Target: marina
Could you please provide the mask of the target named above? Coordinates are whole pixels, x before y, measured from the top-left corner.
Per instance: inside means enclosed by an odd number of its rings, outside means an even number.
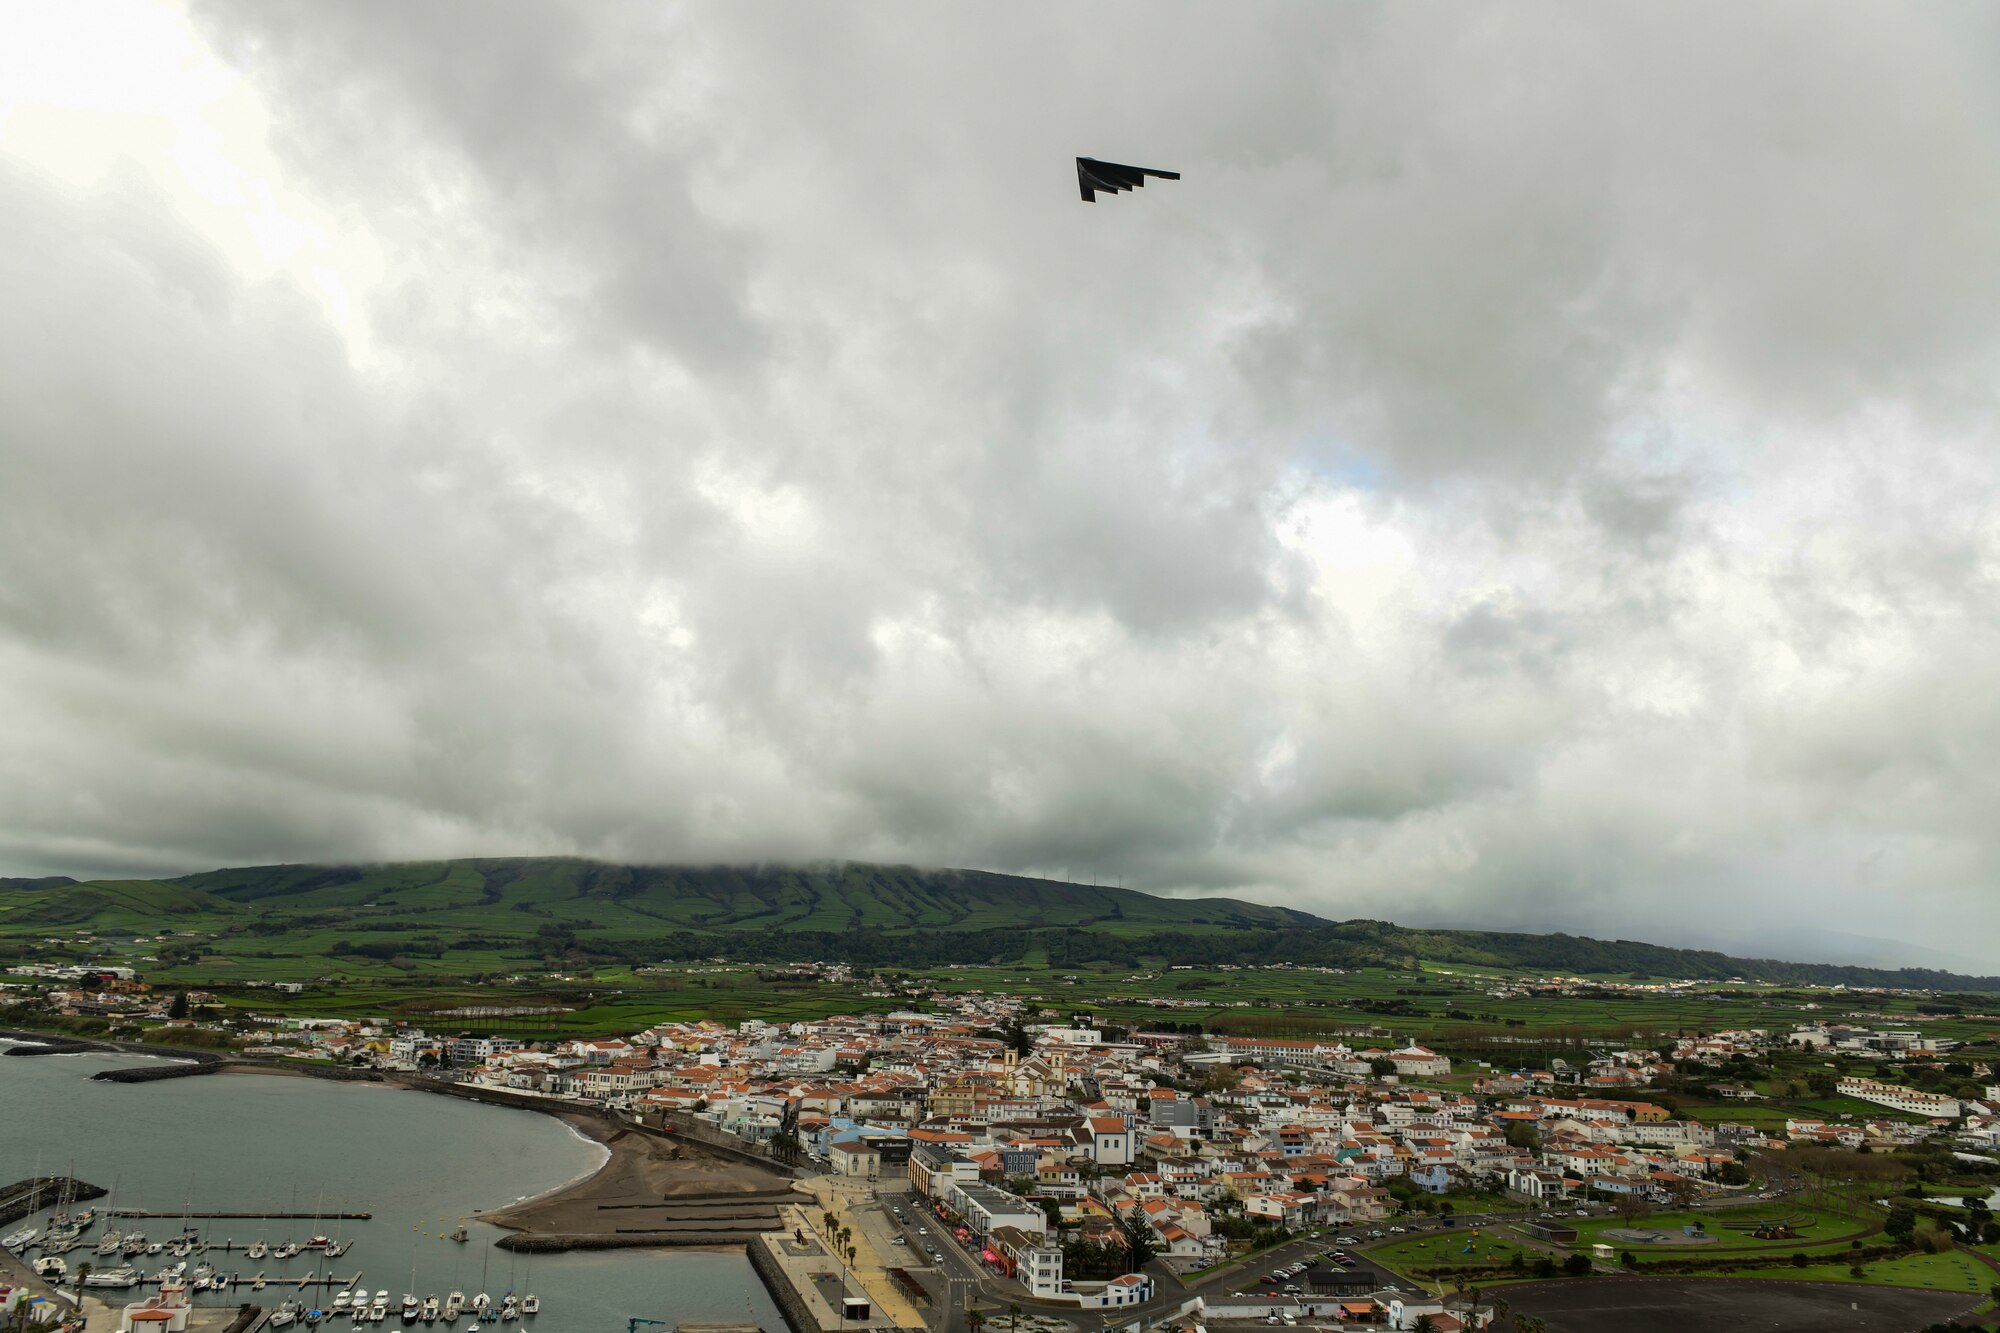
[[[550,1117],[385,1087],[255,1075],[126,1083],[91,1081],[92,1073],[145,1060],[93,1054],[11,1062],[0,1085],[0,1162],[70,1162],[109,1195],[78,1247],[63,1255],[67,1291],[86,1261],[85,1293],[116,1305],[158,1297],[177,1286],[194,1309],[225,1317],[246,1301],[265,1308],[270,1327],[334,1326],[423,1324],[428,1302],[434,1327],[618,1327],[637,1316],[780,1329],[783,1319],[739,1249],[515,1254],[495,1246],[510,1233],[482,1220],[482,1212],[510,1207],[593,1173],[606,1153]],[[45,1194],[43,1208],[0,1230],[1,1240],[24,1228],[45,1233],[56,1196]],[[44,1254],[39,1236],[19,1255],[23,1268]],[[404,1294],[416,1300],[406,1321]]]

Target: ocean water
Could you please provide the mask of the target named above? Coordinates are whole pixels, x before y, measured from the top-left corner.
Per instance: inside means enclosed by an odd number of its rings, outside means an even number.
[[[783,1320],[739,1251],[631,1250],[517,1257],[492,1245],[505,1232],[478,1222],[472,1213],[552,1190],[597,1168],[606,1152],[551,1117],[384,1086],[258,1075],[222,1074],[139,1084],[93,1083],[92,1072],[147,1062],[131,1056],[93,1055],[0,1058],[0,1185],[35,1174],[72,1174],[117,1193],[95,1203],[169,1212],[188,1210],[371,1212],[369,1221],[220,1219],[192,1222],[214,1240],[305,1240],[316,1230],[354,1244],[344,1255],[321,1266],[370,1290],[387,1289],[394,1308],[406,1291],[417,1294],[536,1292],[543,1313],[514,1327],[534,1333],[623,1333],[630,1318],[748,1322],[781,1333]],[[310,1251],[286,1262],[249,1260],[241,1251],[207,1256],[224,1273],[303,1276],[314,1270]],[[169,1219],[106,1219],[65,1261],[111,1264],[91,1249],[107,1225],[162,1238],[180,1231],[179,1216]],[[287,1293],[270,1286],[199,1300],[277,1304]],[[149,1274],[173,1260],[144,1255],[133,1263]],[[440,1237],[463,1222],[472,1236],[464,1245]],[[323,1304],[340,1288],[316,1288]],[[321,1327],[346,1333],[345,1318]],[[375,1329],[401,1328],[393,1316]]]

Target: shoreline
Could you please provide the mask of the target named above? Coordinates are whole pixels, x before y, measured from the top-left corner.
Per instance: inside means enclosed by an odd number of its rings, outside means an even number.
[[[795,1197],[787,1178],[758,1167],[709,1154],[667,1135],[575,1107],[536,1108],[562,1121],[574,1133],[605,1150],[597,1168],[556,1189],[475,1214],[477,1219],[513,1233],[499,1241],[500,1248],[521,1251],[647,1247],[742,1248],[753,1236],[778,1227],[777,1200]]]
[[[210,1052],[0,1028],[0,1038],[56,1047],[69,1054],[96,1053],[181,1061],[204,1072],[319,1079],[424,1093],[552,1116],[578,1138],[602,1150],[600,1159],[561,1185],[470,1214],[510,1233],[498,1242],[500,1248],[524,1251],[649,1247],[742,1250],[758,1235],[781,1227],[777,1206],[800,1196],[792,1187],[795,1178],[782,1168],[711,1149],[694,1138],[637,1123],[609,1111],[500,1089],[441,1082],[388,1071],[309,1066]]]

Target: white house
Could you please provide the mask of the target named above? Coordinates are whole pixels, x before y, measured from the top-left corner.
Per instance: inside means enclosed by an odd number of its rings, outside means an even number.
[[[1122,1166],[1131,1164],[1133,1157],[1133,1134],[1121,1117],[1092,1117],[1088,1123],[1091,1139],[1091,1156],[1099,1166]]]

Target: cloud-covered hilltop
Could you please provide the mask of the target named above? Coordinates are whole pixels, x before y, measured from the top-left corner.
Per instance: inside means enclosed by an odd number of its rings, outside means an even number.
[[[493,968],[575,963],[636,965],[717,956],[760,962],[841,961],[874,968],[956,964],[1160,966],[1166,964],[1255,966],[1278,963],[1345,968],[1417,969],[1426,963],[1544,977],[1616,973],[1658,981],[1727,980],[1977,991],[2000,991],[2000,979],[1929,968],[1881,968],[1733,956],[1622,939],[1413,928],[1376,920],[1327,921],[1301,912],[1212,897],[1177,900],[1116,887],[961,870],[850,863],[731,865],[618,865],[572,858],[484,858],[468,860],[368,865],[281,865],[222,869],[162,881],[110,880],[0,891],[0,948],[64,928],[113,933],[170,928],[182,937],[165,948],[170,961],[217,954],[253,970],[304,958],[364,959],[433,977]]]
[[[115,28],[72,6],[17,7],[0,19],[0,449],[0,869],[150,877],[195,864],[466,856],[525,846],[630,861],[878,860],[960,865],[1250,899],[1316,913],[1697,941],[1716,934],[1777,954],[1806,926],[1948,950],[1997,929],[2000,571],[2000,162],[1990,142],[2000,18],[1976,7],[1517,6],[1479,21],[1437,6],[1014,5],[990,13],[934,7],[134,3]],[[1130,208],[1080,204],[1076,155],[1169,165],[1185,178]]]

